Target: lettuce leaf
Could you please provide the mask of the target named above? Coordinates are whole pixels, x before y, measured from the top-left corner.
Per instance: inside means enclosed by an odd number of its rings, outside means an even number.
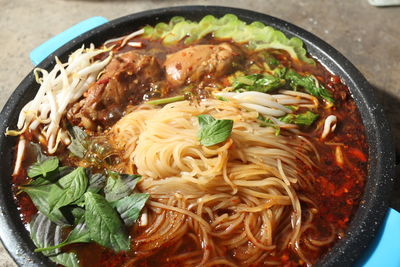
[[[174,44],[183,39],[185,44],[190,44],[200,39],[209,34],[213,34],[214,38],[219,39],[225,39],[229,38],[238,43],[247,43],[247,48],[251,50],[258,51],[271,48],[284,50],[288,52],[293,59],[300,60],[309,64],[315,65],[314,60],[306,55],[307,52],[303,46],[303,42],[297,37],[288,38],[282,32],[260,22],[255,22],[248,24],[241,20],[236,16],[232,14],[227,14],[220,18],[217,18],[211,15],[204,16],[199,22],[194,22],[181,17],[174,17],[167,23],[162,22],[157,24],[153,27],[149,26],[144,27],[145,32],[144,37],[154,40],[162,39],[165,45]]]

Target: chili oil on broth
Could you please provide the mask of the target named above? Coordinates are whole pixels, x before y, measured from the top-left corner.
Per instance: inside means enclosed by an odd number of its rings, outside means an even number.
[[[310,182],[312,187],[296,188],[296,192],[301,196],[303,231],[299,244],[300,250],[288,246],[277,250],[265,248],[269,255],[255,265],[274,264],[282,264],[305,265],[306,263],[298,253],[299,251],[312,263],[316,262],[334,243],[337,239],[342,238],[350,220],[356,209],[363,190],[367,167],[367,146],[360,116],[346,86],[335,76],[330,73],[319,63],[314,67],[293,59],[284,51],[278,50],[267,51],[284,66],[293,68],[300,73],[312,74],[332,93],[335,100],[335,106],[329,109],[319,106],[317,112],[321,116],[313,126],[304,129],[302,133],[317,149],[320,159],[312,169],[315,180]],[[144,239],[150,236],[147,231],[152,225],[143,227],[136,225],[130,229],[132,240],[132,251],[119,253],[115,253],[96,244],[78,244],[67,246],[64,251],[76,251],[83,266],[120,266],[124,264],[128,266],[154,266],[158,265],[177,266],[190,262],[190,258],[198,259],[208,253],[212,254],[215,247],[219,248],[218,256],[211,260],[216,264],[223,265],[229,262],[239,264],[234,260],[244,251],[226,248],[226,242],[216,239],[212,247],[203,247],[199,240],[199,226],[194,223],[187,214],[183,214],[179,211],[187,207],[183,196],[178,194],[167,200],[163,199],[158,206],[153,207],[153,214],[149,213],[149,221],[157,223],[157,215],[162,213],[164,223],[170,221],[177,232],[181,226],[179,238],[169,237],[168,243],[159,241],[162,246],[151,244],[152,240],[142,241],[150,248],[141,253],[136,237]],[[167,84],[160,83],[168,87],[153,93],[145,98],[170,97],[189,92],[188,100],[193,102],[188,106],[196,106],[205,97],[210,98],[212,91],[226,86],[229,74],[218,78],[206,77],[206,85],[199,83],[187,84],[177,87],[171,87]],[[142,48],[125,48],[114,52],[121,53],[133,50],[156,57],[159,62],[163,62],[168,54],[187,48],[182,42],[174,46],[163,46],[160,41],[151,41],[141,38],[133,39],[144,44]],[[15,195],[26,223],[37,210],[25,193]],[[338,119],[337,129],[323,141],[320,140],[324,119],[329,115],[335,115]],[[110,168],[136,173],[137,169],[121,151],[116,151],[120,162]],[[139,110],[157,113],[158,108],[150,108],[137,103],[132,103],[123,114],[121,120]],[[243,66],[250,65],[255,61],[246,61],[246,58],[254,58],[254,53],[240,48],[239,44],[233,44],[244,53]],[[229,42],[229,40],[216,40],[208,36],[197,43],[200,44],[219,44]],[[89,164],[67,159],[66,150],[60,150],[59,154],[66,164],[73,165]],[[13,177],[15,187],[26,183],[26,173]],[[112,134],[113,127],[107,129],[99,138],[109,138]],[[256,246],[248,239],[244,246],[251,250]],[[299,168],[299,176],[306,176],[310,170]],[[224,208],[217,216],[222,216],[224,212],[231,216],[232,211]],[[205,212],[203,220],[212,224],[210,216]],[[176,211],[165,209],[166,205],[177,207]],[[237,198],[232,198],[231,205],[239,204]],[[283,211],[289,219],[291,215],[287,211]],[[98,136],[97,132],[92,132],[90,136]],[[343,158],[339,165],[336,158]],[[296,164],[302,164],[300,160],[296,158]],[[285,228],[276,227],[284,233]],[[285,237],[280,237],[280,242],[284,242]],[[33,139],[26,134],[27,141]],[[317,156],[311,156],[313,160],[317,161]],[[257,217],[248,219],[257,221]],[[165,227],[164,232],[171,229]],[[255,227],[260,225],[254,222]],[[286,132],[280,133],[285,136]]]

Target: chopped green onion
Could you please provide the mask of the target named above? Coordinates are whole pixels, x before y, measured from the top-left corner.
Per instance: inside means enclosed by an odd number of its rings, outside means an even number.
[[[166,98],[161,99],[153,100],[146,102],[147,104],[154,105],[163,105],[175,102],[182,101],[185,99],[184,95],[180,95],[178,96],[177,96]]]

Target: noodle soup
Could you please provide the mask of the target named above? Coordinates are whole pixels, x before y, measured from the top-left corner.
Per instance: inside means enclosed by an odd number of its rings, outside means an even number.
[[[346,86],[341,80],[308,55],[299,39],[286,37],[280,32],[259,22],[247,24],[228,14],[220,19],[208,15],[196,23],[177,16],[169,22],[146,27],[126,36],[106,41],[101,47],[83,47],[71,54],[67,62],[56,61],[56,66],[50,71],[35,69],[37,80],[41,85],[36,97],[22,109],[16,131],[8,130],[8,135],[19,135],[13,179],[17,199],[24,222],[28,224],[37,252],[43,253],[59,264],[69,266],[304,266],[314,264],[343,234],[358,206],[364,185],[368,160],[368,149],[360,116]]]

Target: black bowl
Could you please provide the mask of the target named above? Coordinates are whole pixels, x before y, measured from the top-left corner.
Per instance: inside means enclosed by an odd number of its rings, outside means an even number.
[[[153,25],[160,21],[168,21],[171,17],[179,15],[194,20],[198,20],[208,14],[220,17],[227,13],[235,14],[242,20],[247,22],[260,21],[282,31],[288,36],[296,36],[303,40],[309,53],[334,73],[340,76],[344,82],[348,86],[361,114],[366,130],[370,158],[368,174],[365,191],[360,206],[353,218],[347,231],[346,237],[336,243],[333,248],[316,264],[322,266],[348,266],[354,263],[364,252],[375,236],[383,220],[386,213],[394,175],[394,149],[388,123],[370,85],[358,70],[343,56],[339,52],[323,41],[312,34],[296,26],[276,18],[263,14],[241,9],[213,6],[183,6],[152,10],[126,16],[112,21],[85,33],[64,45],[44,60],[38,67],[49,70],[54,64],[54,56],[58,56],[62,60],[66,60],[69,54],[80,47],[83,43],[87,45],[91,43],[99,45],[106,40],[129,33],[141,26],[148,24]],[[0,196],[0,236],[4,245],[19,266],[55,266],[52,262],[41,254],[33,252],[34,246],[21,220],[12,193],[10,176],[12,172],[13,152],[16,142],[16,138],[0,135],[0,171],[1,175]],[[14,127],[21,109],[36,93],[38,88],[32,71],[21,83],[14,92],[3,109],[0,116],[0,132],[4,133],[7,127]]]

